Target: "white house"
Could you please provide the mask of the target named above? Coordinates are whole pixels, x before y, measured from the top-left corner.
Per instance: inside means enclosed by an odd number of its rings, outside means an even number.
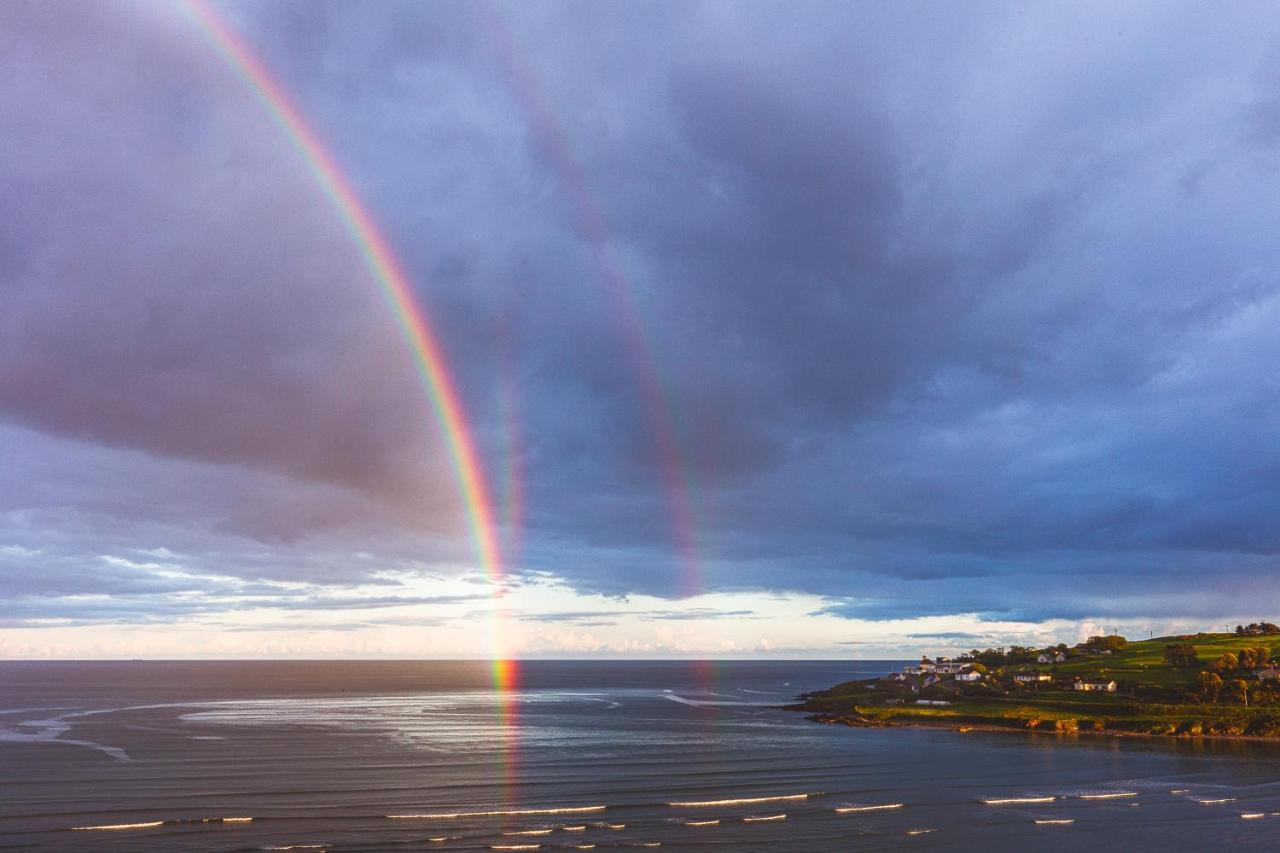
[[[1280,670],[1274,667],[1269,667],[1255,671],[1255,676],[1261,680],[1274,680],[1280,677]]]
[[[1046,683],[1052,680],[1051,674],[1043,673],[1019,673],[1014,675],[1014,681],[1018,683]]]
[[[1090,692],[1116,692],[1117,688],[1117,683],[1113,680],[1082,680],[1074,683],[1073,689],[1077,691]]]
[[[1059,652],[1055,653],[1042,653],[1037,656],[1037,662],[1041,664],[1062,663],[1066,661],[1065,655]]]
[[[981,673],[974,671],[967,671],[956,674],[955,680],[961,682],[975,682],[980,681],[983,677]]]
[[[939,674],[948,674],[953,675],[961,673],[967,670],[969,666],[969,663],[953,662],[937,663],[933,670]]]

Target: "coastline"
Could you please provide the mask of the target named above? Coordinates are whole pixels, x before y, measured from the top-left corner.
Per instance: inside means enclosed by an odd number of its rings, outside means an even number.
[[[809,721],[863,728],[898,727],[942,728],[959,732],[980,731],[1156,738],[1185,742],[1280,742],[1280,663],[1264,639],[1280,633],[1280,627],[1261,623],[1237,627],[1236,633],[1180,635],[1131,642],[1119,635],[1096,636],[1072,647],[1061,644],[1040,649],[1022,648],[975,650],[958,658],[921,656],[920,662],[877,677],[844,681],[826,689],[803,694],[787,709],[807,712]]]
[[[960,734],[979,732],[1049,736],[1056,739],[1085,736],[1096,738],[1136,738],[1183,742],[1215,741],[1222,742],[1264,743],[1280,746],[1280,737],[1238,734],[1209,733],[1193,734],[1186,732],[1166,733],[1134,731],[1114,728],[1059,730],[1051,726],[1004,725],[990,721],[978,722],[949,721],[938,719],[879,719],[858,714],[812,713],[804,718],[808,721],[824,725],[843,725],[850,728],[901,728],[947,730]],[[804,712],[811,710],[803,705],[784,706],[784,710]]]

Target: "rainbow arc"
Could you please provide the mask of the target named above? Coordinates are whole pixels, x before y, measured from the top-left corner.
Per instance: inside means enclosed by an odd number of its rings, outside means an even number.
[[[464,407],[441,347],[427,315],[414,295],[412,284],[386,238],[342,169],[283,87],[245,41],[205,0],[185,0],[182,8],[283,133],[303,161],[360,252],[410,350],[417,373],[431,403],[451,459],[480,565],[497,589],[503,581],[503,567],[494,520],[493,505]],[[494,682],[503,690],[514,685],[516,674],[515,662],[507,661],[495,619],[493,629]]]

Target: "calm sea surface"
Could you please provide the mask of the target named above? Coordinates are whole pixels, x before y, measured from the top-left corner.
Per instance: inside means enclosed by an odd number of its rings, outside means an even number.
[[[1274,850],[1280,842],[1280,748],[1255,744],[1219,744],[912,730],[857,730],[818,725],[773,707],[802,691],[890,670],[891,662],[533,662],[523,664],[520,691],[505,698],[493,690],[486,665],[464,662],[0,663],[0,849],[89,851],[414,850],[561,850],[653,847],[737,851],[991,850]],[[1052,801],[986,805],[982,799],[1048,799]]]

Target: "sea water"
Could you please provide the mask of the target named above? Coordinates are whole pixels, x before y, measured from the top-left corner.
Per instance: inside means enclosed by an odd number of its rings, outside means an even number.
[[[909,729],[855,729],[815,724],[781,707],[801,692],[896,669],[896,662],[629,662],[539,661],[522,663],[516,690],[496,692],[487,664],[465,662],[222,662],[0,663],[0,849],[75,851],[441,850],[720,849],[740,851],[985,850],[1126,850],[1272,849],[1280,826],[1280,747],[1265,744]]]

